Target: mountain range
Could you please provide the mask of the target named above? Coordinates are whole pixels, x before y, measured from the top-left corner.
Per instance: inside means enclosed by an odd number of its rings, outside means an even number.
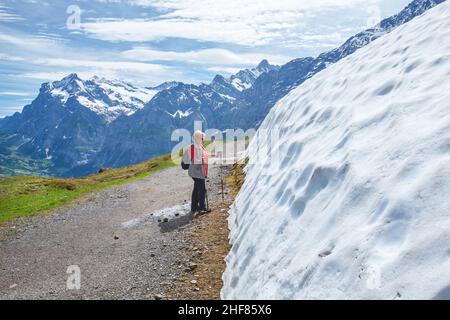
[[[203,121],[204,128],[214,128],[224,130],[228,128],[257,128],[276,102],[305,81],[334,63],[339,61],[445,0],[415,0],[398,14],[383,21],[376,26],[352,37],[340,47],[315,57],[308,57],[296,59],[282,66],[273,66],[266,59],[253,69],[243,70],[230,77],[216,76],[211,83],[197,85],[178,82],[168,82],[156,87],[139,88],[127,83],[95,77],[89,80],[82,80],[74,73],[59,81],[43,84],[36,99],[21,112],[0,120],[0,175],[28,175],[33,174],[63,177],[77,177],[94,173],[102,167],[117,167],[136,163],[170,151],[173,146],[170,138],[174,129],[181,128],[192,130],[195,121]]]

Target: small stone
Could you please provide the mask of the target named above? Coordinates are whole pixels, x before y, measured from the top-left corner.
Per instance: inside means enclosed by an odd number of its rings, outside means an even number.
[[[153,253],[150,254],[151,257],[155,257],[156,255]]]
[[[165,296],[161,294],[158,294],[154,296],[155,300],[164,300]]]
[[[9,289],[13,289],[17,287],[17,284],[13,284],[9,286]]]
[[[118,236],[114,236],[114,240],[119,240],[119,237]]]
[[[175,216],[178,217],[181,215],[178,213],[176,213]]]
[[[197,287],[193,289],[198,292],[199,291],[201,290]]]
[[[198,265],[195,263],[191,262],[188,264],[188,268],[191,270],[193,270],[197,269]]]
[[[165,223],[169,222],[169,219],[168,218],[164,218],[163,222]]]
[[[191,280],[190,283],[193,284],[197,284],[197,280]]]

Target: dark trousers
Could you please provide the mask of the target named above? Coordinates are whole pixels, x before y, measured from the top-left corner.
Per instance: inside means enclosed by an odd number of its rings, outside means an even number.
[[[203,211],[207,209],[206,206],[206,183],[205,179],[199,179],[193,178],[194,182],[194,188],[192,193],[192,197],[191,210],[194,211]]]

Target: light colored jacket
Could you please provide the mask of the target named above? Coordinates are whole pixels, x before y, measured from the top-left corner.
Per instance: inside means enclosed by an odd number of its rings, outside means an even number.
[[[190,164],[188,172],[189,176],[193,178],[200,179],[206,179],[208,174],[208,155],[206,151],[203,147],[196,145],[198,144],[193,144],[184,152],[183,157],[183,163]],[[195,154],[191,155],[193,149]]]

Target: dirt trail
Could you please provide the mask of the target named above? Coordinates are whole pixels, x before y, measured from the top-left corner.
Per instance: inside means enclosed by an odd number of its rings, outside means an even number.
[[[186,226],[192,217],[187,216],[175,217],[165,224],[150,214],[161,209],[189,204],[192,180],[188,178],[186,172],[177,167],[158,172],[141,180],[118,186],[90,196],[72,207],[57,210],[54,214],[33,218],[9,227],[15,230],[8,240],[0,242],[0,299],[151,299],[164,292],[182,273],[192,258],[193,253],[187,240]],[[81,271],[81,290],[67,290],[66,283],[68,277],[67,268],[72,265],[79,266]],[[218,197],[216,172],[212,169],[212,176],[216,176],[209,185],[210,202],[214,202]]]

